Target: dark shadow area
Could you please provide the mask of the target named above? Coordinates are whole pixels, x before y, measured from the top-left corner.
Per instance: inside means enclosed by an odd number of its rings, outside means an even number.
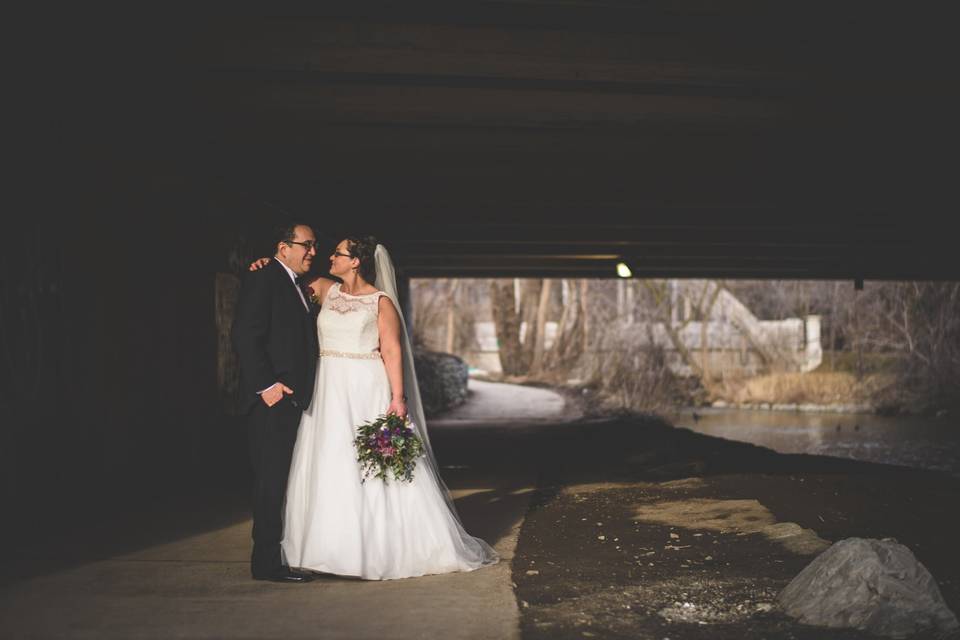
[[[56,506],[35,504],[24,510],[29,526],[7,535],[0,586],[163,544],[248,521],[250,517],[249,493],[252,477],[247,461],[245,425],[236,419],[226,420],[236,431],[223,433],[216,456],[207,467],[182,465],[153,482],[109,484],[109,490],[90,498]],[[491,478],[490,469],[482,466],[469,469],[443,469],[442,474],[453,491],[468,490],[454,502],[467,530],[495,545],[516,524],[503,514],[513,514],[526,498],[511,484],[517,473]],[[460,466],[459,446],[455,438],[450,444],[451,466]],[[503,433],[499,445],[509,447],[509,434]],[[508,472],[525,471],[520,467],[502,470]]]
[[[249,500],[250,474],[246,469],[225,467],[207,475],[181,476],[177,487],[166,486],[151,492],[135,487],[129,491],[114,490],[98,499],[57,508],[54,515],[48,513],[32,522],[32,536],[23,531],[17,540],[5,543],[8,551],[0,577],[1,585],[136,551],[226,527],[248,520],[250,516]]]
[[[496,469],[523,468],[537,471],[541,486],[551,484],[554,475],[563,485],[601,476],[607,482],[623,478],[638,481],[665,481],[696,475],[723,474],[737,472],[784,474],[800,472],[843,473],[885,470],[891,473],[914,473],[909,469],[822,456],[780,454],[766,448],[698,434],[685,429],[677,429],[659,417],[640,417],[600,419],[557,424],[529,423],[500,424],[489,428],[472,422],[445,423],[432,431],[432,442],[441,465],[462,465]]]
[[[960,519],[953,505],[960,490],[960,479],[947,473],[819,456],[780,454],[765,448],[701,435],[654,418],[627,418],[545,427],[520,427],[512,437],[501,431],[499,437],[479,438],[462,429],[455,435],[438,432],[438,450],[467,464],[527,465],[538,472],[538,489],[523,525],[513,566],[518,598],[530,606],[521,610],[524,638],[582,638],[582,630],[623,638],[642,632],[680,638],[734,638],[758,636],[864,638],[864,633],[806,628],[775,611],[757,613],[753,606],[770,606],[780,589],[808,563],[811,556],[795,553],[762,535],[737,533],[733,522],[725,534],[678,522],[671,526],[635,518],[635,508],[646,504],[653,513],[674,503],[696,511],[703,502],[731,505],[733,517],[738,509],[758,509],[778,521],[813,531],[827,543],[850,537],[892,538],[909,547],[934,576],[947,603],[955,612],[960,606],[960,560],[954,542],[960,530]],[[696,602],[697,615],[711,623],[704,628],[689,611],[669,609],[677,602]]]
[[[432,429],[432,441],[448,485],[465,494],[455,502],[468,530],[494,544],[515,525],[502,517],[528,499],[515,479],[536,477],[536,488],[521,533],[513,566],[520,599],[542,606],[591,593],[591,584],[622,584],[626,590],[654,582],[654,574],[624,573],[618,556],[597,555],[593,533],[586,539],[578,527],[582,521],[606,520],[608,536],[636,536],[656,549],[676,529],[650,523],[635,529],[630,525],[632,505],[669,498],[758,501],[780,521],[794,522],[830,541],[852,536],[894,537],[911,548],[938,578],[944,598],[955,609],[960,602],[960,556],[951,545],[960,526],[952,507],[960,482],[948,474],[810,455],[785,455],[760,447],[697,434],[654,417],[633,416],[562,424],[440,423]],[[224,450],[219,471],[186,478],[175,493],[132,501],[124,511],[77,509],[78,517],[10,549],[16,554],[5,563],[5,586],[27,578],[239,523],[248,518],[245,459],[241,448],[231,452]],[[702,548],[728,564],[713,578],[728,585],[752,583],[752,572],[768,570],[759,559],[777,557],[776,576],[751,590],[752,598],[770,597],[772,586],[800,570],[806,559],[780,550],[774,543],[749,536],[723,539],[723,547]],[[656,579],[679,584],[688,568],[658,559]],[[547,577],[546,567],[565,567],[561,579],[535,580],[525,573],[533,560]],[[761,618],[751,628],[761,631],[795,629],[782,618]],[[537,637],[545,630],[535,626],[524,609],[524,637]],[[570,493],[572,487],[597,484],[600,488],[582,498]],[[734,637],[745,628],[735,625],[718,628],[719,637]],[[728,592],[728,600],[744,593],[741,587]],[[702,480],[688,486],[685,479]],[[857,634],[835,636],[858,638]]]
[[[291,215],[313,222],[322,241],[332,244],[348,232],[373,232],[392,249],[403,277],[610,277],[616,253],[638,259],[636,275],[650,277],[959,278],[953,238],[941,222],[956,200],[951,167],[956,131],[953,103],[943,95],[953,76],[951,22],[931,14],[916,32],[896,9],[861,3],[812,11],[774,10],[758,0],[715,9],[696,2],[682,4],[483,2],[463,11],[434,3],[320,3],[295,16],[78,8],[65,12],[37,10],[12,18],[12,184],[0,237],[0,534],[2,583],[223,527],[247,518],[246,436],[224,365],[229,291],[235,292],[248,261],[270,253],[268,228]],[[733,483],[724,490],[763,497],[775,513],[834,537],[853,531],[903,537],[928,562],[957,575],[955,508],[946,507],[958,484],[946,475],[820,457],[784,455],[676,430],[658,420],[627,418],[559,425],[465,426],[435,429],[437,459],[451,470],[453,487],[483,489],[458,501],[469,527],[494,540],[507,532],[497,510],[517,497],[482,476],[536,476],[542,504],[571,482],[660,481],[695,476]],[[787,500],[785,478],[818,478],[837,518],[824,524],[816,501]],[[957,586],[943,591],[956,609]]]
[[[446,481],[455,490],[479,490],[456,500],[465,522],[495,541],[504,535],[506,523],[496,523],[497,502],[514,499],[512,487],[491,487],[491,477],[535,476],[541,489],[589,481],[666,480],[704,474],[754,473],[772,474],[811,473],[859,474],[880,473],[913,477],[910,470],[815,456],[783,456],[767,449],[678,430],[655,418],[562,424],[446,424],[432,429],[432,441]],[[114,485],[113,492],[58,508],[37,517],[32,523],[42,529],[9,542],[8,548],[16,550],[4,570],[9,577],[61,568],[66,564],[90,561],[237,523],[249,516],[246,491],[250,481],[243,441],[223,439],[218,459],[204,472],[182,468],[151,487]],[[36,512],[45,511],[45,505],[33,505]]]

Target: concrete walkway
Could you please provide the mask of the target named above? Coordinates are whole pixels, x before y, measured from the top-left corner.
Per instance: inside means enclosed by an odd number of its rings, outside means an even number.
[[[470,378],[468,387],[470,395],[466,403],[438,417],[438,421],[462,420],[492,422],[505,421],[543,421],[558,422],[574,420],[580,417],[580,412],[568,404],[562,395],[549,389],[511,384],[487,382]]]
[[[571,419],[563,397],[551,390],[471,380],[469,402],[430,424],[435,450],[467,531],[490,542],[503,558],[498,565],[463,574],[451,574],[396,581],[374,582],[326,576],[302,586],[253,581],[249,578],[250,523],[240,481],[226,484],[225,491],[191,497],[189,505],[172,501],[132,513],[70,537],[54,538],[46,548],[25,549],[19,563],[21,577],[5,581],[0,589],[0,638],[166,639],[171,638],[367,638],[390,639],[427,638],[500,640],[519,637],[519,616],[511,575],[511,562],[537,474],[520,459],[498,468],[503,451],[512,451],[525,429]]]
[[[493,543],[506,556],[502,564],[474,572],[381,583],[327,577],[307,585],[281,585],[250,581],[247,566],[249,524],[239,482],[199,483],[196,491],[148,509],[138,500],[141,515],[126,522],[102,522],[84,537],[51,530],[49,542],[34,541],[33,557],[5,558],[0,593],[0,638],[517,638],[520,632],[529,640],[593,636],[685,639],[774,637],[821,638],[825,635],[766,607],[808,561],[782,533],[811,531],[827,542],[852,537],[896,537],[933,571],[948,606],[960,611],[960,554],[956,553],[957,521],[947,516],[958,492],[957,480],[944,474],[818,456],[777,454],[769,449],[697,434],[649,416],[562,423],[450,421],[432,428],[433,445],[468,531]],[[772,527],[792,523],[771,537],[761,532],[772,521]],[[829,637],[862,638],[858,632],[830,631]],[[60,558],[64,545],[73,545],[76,558]],[[700,623],[713,624],[711,637]]]
[[[498,565],[467,573],[382,582],[326,577],[301,586],[252,581],[249,576],[250,523],[247,519],[228,526],[5,585],[0,591],[0,635],[4,638],[159,638],[431,638],[498,639],[519,637],[519,616],[511,582],[510,563],[532,488],[532,477],[469,477],[462,471],[460,480],[471,488],[452,491],[468,531],[491,541],[503,559]]]

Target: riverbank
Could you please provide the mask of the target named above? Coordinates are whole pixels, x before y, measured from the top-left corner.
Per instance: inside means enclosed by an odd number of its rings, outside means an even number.
[[[833,403],[827,404],[805,403],[756,403],[748,402],[740,403],[721,400],[712,401],[708,406],[715,409],[735,409],[753,411],[774,411],[820,413],[871,414],[887,416],[922,416],[940,418],[945,418],[951,416],[952,410],[946,407],[935,405],[916,404],[911,406],[883,403]],[[697,406],[690,406],[690,410],[695,410]]]
[[[950,608],[960,612],[960,555],[954,542],[960,532],[960,521],[953,507],[960,479],[941,473],[817,456],[779,454],[764,448],[702,435],[649,418],[583,424],[579,438],[570,437],[562,452],[553,450],[555,462],[540,468],[538,489],[523,525],[513,567],[524,638],[654,638],[689,639],[763,637],[866,639],[868,635],[852,631],[828,631],[798,624],[778,610],[775,595],[828,544],[849,537],[895,538],[910,548],[935,577]]]
[[[817,370],[807,373],[785,372],[767,374],[749,378],[729,378],[711,383],[703,398],[690,403],[722,408],[730,408],[783,411],[850,413],[874,413],[882,415],[908,415],[941,416],[960,410],[960,397],[944,398],[934,401],[928,395],[912,390],[892,372],[886,371],[868,373],[860,376],[848,371],[826,371]]]
[[[877,406],[867,403],[836,403],[826,404],[804,403],[753,403],[749,402],[743,403],[729,402],[722,400],[715,400],[709,405],[714,409],[733,409],[767,411],[808,412],[823,413],[853,413],[870,414],[877,413]]]
[[[720,409],[697,407],[671,413],[667,417],[673,424],[705,435],[758,445],[781,453],[821,455],[946,472],[960,477],[960,432],[954,419],[947,415],[939,418],[911,415],[884,416],[875,414]]]

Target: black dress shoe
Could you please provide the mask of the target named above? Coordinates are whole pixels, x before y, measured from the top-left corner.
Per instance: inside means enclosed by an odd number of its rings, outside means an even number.
[[[253,574],[253,580],[263,580],[276,582],[305,583],[313,580],[313,575],[294,572],[287,568],[285,568],[275,572],[267,574]]]

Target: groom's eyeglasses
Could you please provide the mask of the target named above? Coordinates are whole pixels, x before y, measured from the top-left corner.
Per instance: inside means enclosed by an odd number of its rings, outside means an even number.
[[[318,246],[316,241],[284,241],[286,244],[291,245],[296,244],[304,247],[308,253],[312,249],[316,248]]]

